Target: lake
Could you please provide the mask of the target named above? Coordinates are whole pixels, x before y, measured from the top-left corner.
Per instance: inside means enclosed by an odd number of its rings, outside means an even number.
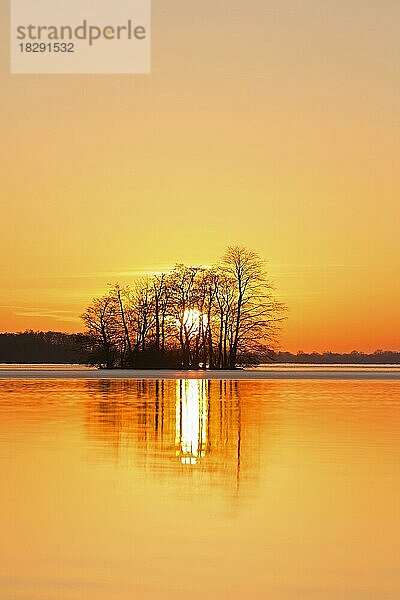
[[[117,600],[180,599],[357,600],[394,600],[400,597],[399,557],[400,551],[400,384],[399,380],[218,380],[196,379],[166,380],[82,379],[66,378],[42,379],[0,378],[0,463],[2,487],[0,495],[0,600]]]

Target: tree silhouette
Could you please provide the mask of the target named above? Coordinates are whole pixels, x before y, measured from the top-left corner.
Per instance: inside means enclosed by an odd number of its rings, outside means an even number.
[[[256,352],[265,351],[274,343],[276,333],[281,317],[282,306],[274,300],[272,287],[263,269],[263,261],[256,253],[243,247],[235,246],[227,249],[220,263],[211,268],[193,267],[177,264],[171,272],[153,277],[146,277],[136,282],[133,287],[116,285],[104,296],[93,301],[82,317],[88,334],[98,342],[98,356],[103,358],[101,365],[108,367],[171,366],[187,369],[209,368],[214,369],[232,369]]]

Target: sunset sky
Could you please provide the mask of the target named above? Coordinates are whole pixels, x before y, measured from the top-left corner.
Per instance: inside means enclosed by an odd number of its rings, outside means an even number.
[[[399,313],[400,233],[400,3],[396,0],[251,0],[153,1],[153,74],[145,76],[119,75],[10,75],[8,49],[8,1],[0,0],[3,47],[0,64],[1,192],[0,215],[0,331],[31,329],[82,330],[79,315],[91,298],[105,290],[108,282],[131,282],[137,273],[167,269],[175,263],[212,264],[229,244],[244,244],[264,256],[280,299],[288,305],[288,318],[282,331],[281,347],[293,351],[400,349]]]

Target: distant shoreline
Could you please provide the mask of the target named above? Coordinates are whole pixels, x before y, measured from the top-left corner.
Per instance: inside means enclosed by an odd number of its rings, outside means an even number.
[[[213,380],[246,380],[250,381],[287,380],[356,380],[400,381],[400,370],[394,366],[362,366],[365,368],[356,367],[352,365],[339,367],[322,365],[318,366],[286,366],[280,365],[273,368],[265,369],[225,371],[194,371],[160,370],[101,370],[82,367],[55,365],[17,365],[0,365],[0,380],[15,379],[40,380],[50,379],[67,380],[167,380],[192,379]]]

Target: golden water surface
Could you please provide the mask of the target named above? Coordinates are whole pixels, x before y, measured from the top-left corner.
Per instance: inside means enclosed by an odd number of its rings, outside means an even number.
[[[0,600],[100,600],[165,599],[376,600],[400,599],[398,565],[400,552],[400,383],[395,381],[221,381],[0,380]]]

